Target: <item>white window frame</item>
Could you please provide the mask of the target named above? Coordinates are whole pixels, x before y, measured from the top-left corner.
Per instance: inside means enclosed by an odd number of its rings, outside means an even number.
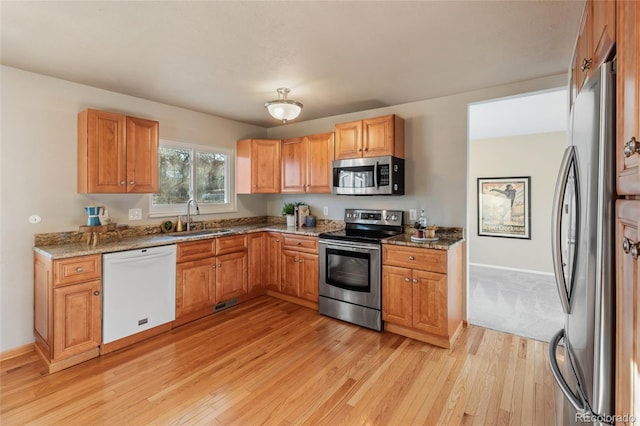
[[[219,204],[199,203],[199,208],[200,214],[211,214],[237,212],[237,194],[235,188],[235,149],[224,148],[206,145],[202,145],[167,139],[160,138],[159,143],[160,147],[183,149],[191,150],[193,159],[190,186],[190,196],[194,195],[195,182],[196,176],[195,170],[197,158],[195,154],[197,152],[222,154],[226,156],[225,166],[225,193],[228,194],[227,203]],[[182,215],[187,215],[186,203],[180,204],[173,204],[153,205],[153,194],[149,194],[149,217],[153,218],[158,217],[166,217]]]

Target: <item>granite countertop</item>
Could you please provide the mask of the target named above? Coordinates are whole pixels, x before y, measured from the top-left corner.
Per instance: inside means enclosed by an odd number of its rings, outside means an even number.
[[[59,259],[94,254],[100,254],[149,247],[167,245],[183,242],[201,240],[205,239],[267,231],[310,236],[318,236],[320,233],[334,231],[341,228],[335,225],[319,225],[315,227],[300,227],[294,228],[281,224],[266,223],[262,224],[235,226],[225,226],[224,229],[229,231],[214,234],[196,235],[200,231],[195,231],[191,234],[187,233],[156,233],[147,235],[130,237],[102,242],[93,247],[84,242],[78,242],[67,244],[43,245],[35,245],[33,251],[52,259]]]
[[[449,229],[438,230],[436,233],[437,240],[433,241],[415,242],[411,240],[412,233],[405,233],[394,237],[388,238],[382,241],[383,244],[399,245],[422,248],[427,248],[444,250],[448,250],[452,247],[465,241],[461,228],[447,228]]]

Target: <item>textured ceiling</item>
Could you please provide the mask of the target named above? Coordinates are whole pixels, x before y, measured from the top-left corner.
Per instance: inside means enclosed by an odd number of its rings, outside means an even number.
[[[1,64],[113,91],[266,127],[280,125],[266,113],[263,102],[277,98],[276,87],[291,87],[290,97],[305,104],[299,121],[427,99],[566,72],[584,1],[351,1],[298,1],[114,2],[1,1],[0,60]]]

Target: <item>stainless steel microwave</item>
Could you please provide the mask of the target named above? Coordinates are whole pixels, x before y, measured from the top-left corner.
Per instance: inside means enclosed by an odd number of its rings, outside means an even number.
[[[404,159],[391,156],[337,160],[333,161],[333,194],[346,195],[404,195]]]

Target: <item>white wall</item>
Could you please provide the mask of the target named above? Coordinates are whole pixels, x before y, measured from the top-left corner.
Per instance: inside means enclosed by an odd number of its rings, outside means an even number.
[[[567,131],[513,136],[469,141],[469,231],[468,235],[469,247],[469,262],[474,263],[550,273],[554,272],[551,257],[551,224],[553,195],[558,171],[564,150],[567,145]],[[530,176],[531,212],[531,240],[477,236],[477,177],[513,177],[515,176]]]
[[[344,122],[394,113],[405,119],[405,145],[406,195],[402,197],[392,196],[376,196],[366,197],[319,195],[297,195],[275,196],[268,199],[268,211],[270,215],[280,215],[283,202],[302,201],[310,205],[313,214],[320,218],[342,219],[345,208],[359,207],[405,210],[405,222],[409,224],[408,209],[425,209],[429,222],[444,226],[466,227],[467,210],[467,112],[469,103],[566,86],[566,79],[564,75],[544,78],[428,100],[291,124],[268,129],[268,138],[285,138],[332,131],[336,123]],[[324,205],[329,207],[329,216],[322,215]]]
[[[2,66],[1,71],[1,141],[0,182],[1,186],[0,227],[0,352],[33,342],[33,262],[32,258],[33,234],[77,230],[78,226],[86,223],[86,215],[82,207],[93,201],[109,206],[110,215],[119,223],[128,223],[135,225],[160,223],[162,219],[149,219],[133,222],[128,222],[128,208],[139,207],[143,209],[143,219],[148,215],[148,195],[82,195],[77,193],[77,113],[88,107],[154,119],[160,121],[160,137],[201,144],[235,148],[236,139],[267,136],[265,129],[183,109]],[[266,214],[265,197],[239,196],[238,201],[238,212],[214,217],[241,217]],[[43,220],[39,225],[30,225],[27,218],[32,214],[39,214]]]
[[[282,138],[332,131],[335,123],[395,113],[405,118],[407,195],[403,197],[289,196],[238,196],[238,213],[214,217],[235,217],[266,214],[279,215],[284,200],[307,201],[319,218],[323,218],[321,207],[326,205],[331,209],[327,218],[341,219],[345,207],[391,208],[404,210],[425,208],[432,222],[444,226],[465,226],[467,210],[467,104],[474,102],[564,86],[567,78],[561,75],[434,99],[265,129],[124,95],[34,74],[3,66],[1,72],[0,215],[0,352],[32,342],[33,292],[32,244],[34,233],[54,232],[74,230],[87,219],[82,206],[92,201],[109,206],[111,215],[120,223],[127,223],[127,208],[141,207],[145,218],[149,204],[145,195],[118,195],[84,196],[76,193],[76,117],[78,111],[90,107],[160,120],[160,137],[189,142],[233,147],[237,139],[252,137]],[[40,225],[30,225],[26,219],[35,212],[44,218]],[[132,224],[159,223],[159,219],[146,219]]]

